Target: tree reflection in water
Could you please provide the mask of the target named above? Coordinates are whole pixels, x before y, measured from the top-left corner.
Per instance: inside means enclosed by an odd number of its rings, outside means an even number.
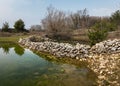
[[[22,56],[23,55],[25,50],[23,49],[25,48],[23,48],[17,44],[12,42],[0,42],[0,48],[2,48],[4,52],[4,53],[9,54],[9,52],[10,48],[14,48],[15,53],[20,56]]]

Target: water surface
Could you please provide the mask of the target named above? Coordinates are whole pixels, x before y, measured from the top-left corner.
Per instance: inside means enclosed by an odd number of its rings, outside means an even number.
[[[96,78],[94,73],[88,68],[84,66],[79,67],[74,65],[68,64],[52,61],[50,61],[39,56],[28,49],[24,49],[18,45],[14,43],[8,42],[0,42],[0,86],[92,86],[96,84]]]

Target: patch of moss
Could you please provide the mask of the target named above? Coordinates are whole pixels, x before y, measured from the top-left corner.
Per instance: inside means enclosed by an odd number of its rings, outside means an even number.
[[[87,61],[80,60],[74,59],[67,57],[63,57],[59,58],[61,57],[57,57],[53,55],[52,55],[49,53],[44,52],[40,52],[33,50],[32,50],[34,53],[43,58],[49,61],[53,61],[59,63],[65,63],[69,64],[76,65],[79,67],[87,67],[88,63]]]

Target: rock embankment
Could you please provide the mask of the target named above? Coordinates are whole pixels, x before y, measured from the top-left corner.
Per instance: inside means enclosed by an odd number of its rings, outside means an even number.
[[[94,55],[90,58],[87,59],[88,63],[89,63],[88,67],[92,69],[98,76],[98,80],[97,80],[99,84],[99,86],[120,86],[120,53],[116,53],[118,54],[113,54],[109,55],[105,54],[107,55]]]
[[[27,38],[21,39],[20,38],[19,43],[25,46],[26,47],[27,47],[34,50],[45,52],[52,54],[58,57],[69,57],[78,59],[84,57],[90,57],[92,53],[93,54],[109,54],[120,53],[120,39],[108,40],[98,43],[95,45],[91,47],[88,45],[81,44],[77,43],[76,45],[72,45],[68,43],[63,43],[53,42],[49,39],[48,38],[44,39],[40,39],[39,37],[35,38],[36,37],[32,36]],[[37,41],[39,40],[39,42],[35,42]]]
[[[46,52],[51,54],[57,57],[69,57],[79,59],[82,57],[88,57],[89,55],[90,46],[89,45],[85,45],[77,43],[76,45],[72,45],[68,43],[61,43],[49,41],[35,42],[31,41],[31,38],[33,41],[33,38],[31,37],[28,38],[20,39],[19,42],[21,44],[24,46],[29,48],[30,49],[36,50],[37,51]]]
[[[108,40],[98,43],[91,48],[91,52],[94,53],[99,54],[103,53],[107,54],[120,53],[120,39],[115,39],[113,40]]]

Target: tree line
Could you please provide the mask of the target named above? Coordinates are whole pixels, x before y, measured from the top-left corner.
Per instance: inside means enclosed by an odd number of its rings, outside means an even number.
[[[20,19],[15,22],[14,27],[13,29],[10,29],[9,24],[8,22],[3,23],[2,30],[0,31],[5,32],[21,32],[28,31],[25,29],[25,25],[23,20],[21,19]]]

